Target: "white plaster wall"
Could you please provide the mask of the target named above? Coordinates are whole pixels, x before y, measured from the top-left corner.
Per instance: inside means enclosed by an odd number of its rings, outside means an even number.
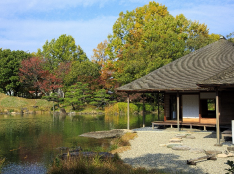
[[[182,106],[183,118],[199,118],[199,95],[182,95]]]

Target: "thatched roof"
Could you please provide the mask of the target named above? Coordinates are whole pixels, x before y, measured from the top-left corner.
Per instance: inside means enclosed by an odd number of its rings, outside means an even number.
[[[215,75],[211,77],[197,83],[198,86],[203,87],[217,86],[234,87],[234,65],[231,65],[231,66]]]
[[[132,82],[116,89],[121,92],[139,92],[162,91],[167,91],[174,90],[178,91],[197,90],[203,89],[196,84],[203,83],[207,80],[212,81],[212,83],[216,83],[217,81],[222,84],[223,83],[230,83],[230,84],[234,82],[233,78],[225,73],[227,71],[233,75],[234,73],[230,67],[234,65],[234,44],[224,39],[220,39],[220,40],[213,43],[195,51],[176,60],[136,80]]]

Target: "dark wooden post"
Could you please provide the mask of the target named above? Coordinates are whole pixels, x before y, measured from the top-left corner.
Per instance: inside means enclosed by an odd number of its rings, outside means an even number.
[[[160,121],[160,116],[159,103],[159,91],[158,93],[158,121]]]
[[[144,93],[143,96],[143,127],[145,127],[145,106]]]
[[[127,95],[127,129],[130,129],[130,125],[129,127],[130,124],[129,113],[129,103],[130,101],[129,96],[129,92]]]
[[[179,118],[179,91],[177,91],[177,125],[178,131],[180,131]]]
[[[219,101],[218,88],[216,88],[216,131],[217,141],[217,145],[220,145],[220,132],[219,117]]]

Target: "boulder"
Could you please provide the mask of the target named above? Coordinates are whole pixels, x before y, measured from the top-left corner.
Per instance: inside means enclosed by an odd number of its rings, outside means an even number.
[[[60,114],[63,115],[67,115],[66,110],[64,108],[60,108]]]
[[[104,131],[100,131],[90,132],[79,135],[79,136],[83,137],[87,137],[99,139],[106,138],[113,138],[120,137],[124,134],[128,132],[133,132],[132,130],[122,129],[112,129],[114,130]]]

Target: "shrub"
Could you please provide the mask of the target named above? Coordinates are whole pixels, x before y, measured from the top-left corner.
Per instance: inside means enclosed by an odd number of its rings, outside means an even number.
[[[115,104],[105,108],[105,113],[110,114],[126,114],[127,112],[127,103],[121,102],[119,102]],[[135,104],[131,103],[129,105],[129,110],[130,114],[131,114],[138,111],[138,107]]]

